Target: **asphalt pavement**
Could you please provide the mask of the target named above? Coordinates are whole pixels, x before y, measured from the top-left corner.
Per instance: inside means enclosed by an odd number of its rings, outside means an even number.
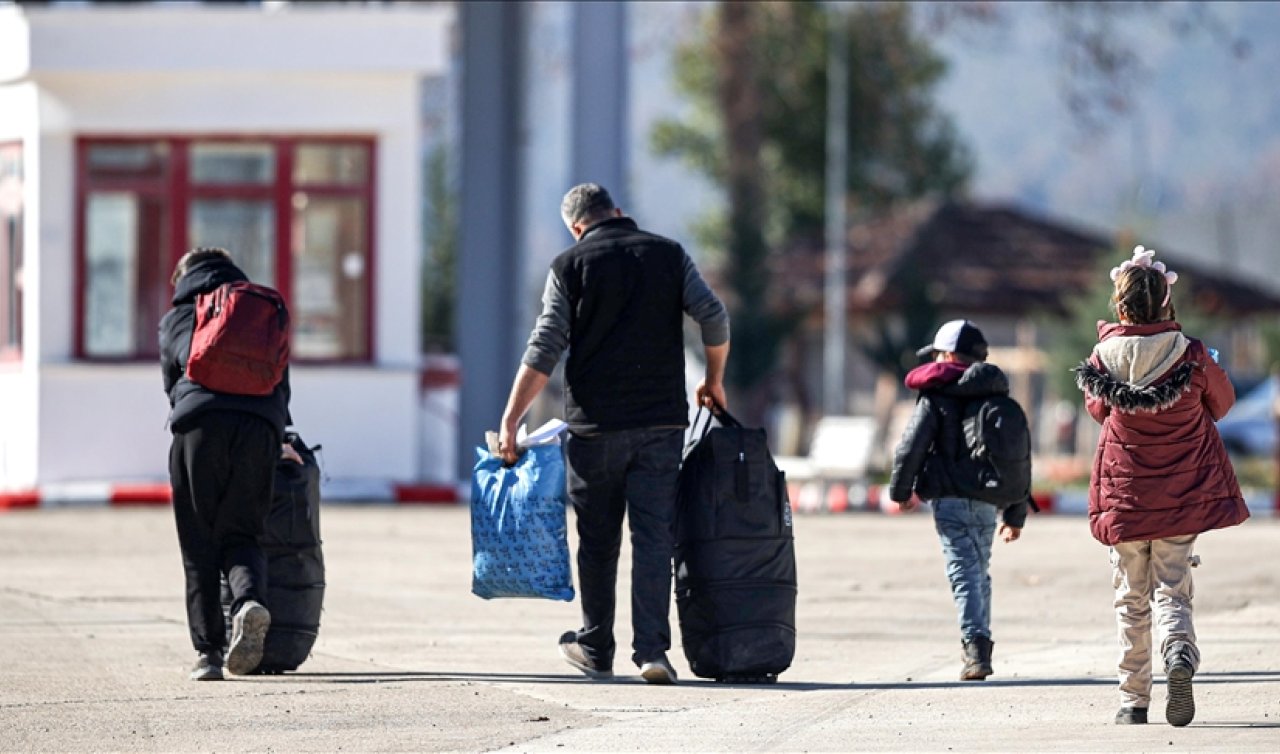
[[[0,751],[81,752],[375,751],[700,752],[793,751],[1280,751],[1280,520],[1260,519],[1200,538],[1195,608],[1203,662],[1195,683],[1198,716],[1186,729],[1165,725],[1163,676],[1157,675],[1150,725],[1115,727],[1117,646],[1107,549],[1091,540],[1083,517],[1033,516],[1020,542],[996,545],[993,561],[995,674],[988,682],[959,682],[960,643],[939,545],[928,514],[803,515],[796,519],[800,580],[798,656],[774,686],[731,686],[694,678],[681,654],[672,610],[677,687],[646,686],[627,661],[630,638],[625,566],[620,583],[617,678],[588,681],[558,658],[556,638],[579,623],[578,604],[524,600],[484,601],[470,594],[470,524],[465,507],[325,506],[323,516],[328,586],[321,632],[313,656],[297,673],[195,684],[185,678],[194,657],[185,626],[181,564],[169,509],[41,510],[0,515]]]

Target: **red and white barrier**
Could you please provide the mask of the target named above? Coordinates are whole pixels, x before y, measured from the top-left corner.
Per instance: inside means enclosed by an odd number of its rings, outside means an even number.
[[[38,488],[0,491],[0,511],[69,506],[135,506],[168,505],[172,501],[169,484],[161,482],[74,482],[44,485]],[[445,484],[428,484],[357,480],[353,481],[333,480],[322,485],[324,500],[359,503],[429,504],[455,504],[468,498],[457,486]]]
[[[75,482],[44,485],[36,489],[0,490],[0,512],[48,507],[137,506],[167,505],[171,502],[169,484],[161,482]],[[811,480],[791,481],[787,485],[792,510],[799,514],[839,514],[851,512],[880,512],[890,515],[909,513],[890,499],[887,486],[863,483]],[[323,499],[334,502],[445,505],[465,503],[469,500],[469,485],[402,483],[378,480],[328,480],[322,486]],[[1073,488],[1054,491],[1036,491],[1033,496],[1042,514],[1085,515],[1088,509],[1087,489]],[[1273,489],[1247,488],[1243,491],[1249,511],[1258,516],[1280,515],[1280,496]]]

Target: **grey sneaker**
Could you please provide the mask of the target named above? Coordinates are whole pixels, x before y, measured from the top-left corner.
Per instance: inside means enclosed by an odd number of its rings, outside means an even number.
[[[220,652],[201,652],[189,676],[189,680],[202,681],[223,680],[223,659]]]
[[[561,656],[572,666],[590,678],[599,680],[613,678],[612,668],[596,666],[588,656],[585,650],[577,641],[577,634],[573,631],[567,631],[560,637],[558,646]]]
[[[271,624],[271,617],[266,607],[255,601],[250,600],[244,603],[232,619],[232,639],[227,653],[225,665],[226,670],[236,675],[247,675],[253,672],[261,662],[266,634]]]
[[[1118,711],[1115,718],[1115,724],[1120,725],[1147,724],[1148,720],[1148,712],[1147,708],[1141,707],[1121,707]]]
[[[1192,687],[1192,680],[1194,673],[1190,658],[1185,652],[1179,652],[1170,657],[1166,668],[1167,684],[1167,692],[1166,719],[1169,724],[1178,727],[1187,726],[1195,717],[1195,705]]]
[[[677,681],[677,674],[664,654],[656,658],[642,664],[640,674],[647,683],[658,685],[674,685]]]

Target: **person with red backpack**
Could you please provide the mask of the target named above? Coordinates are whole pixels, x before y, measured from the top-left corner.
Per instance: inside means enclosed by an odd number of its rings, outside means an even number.
[[[221,680],[224,667],[237,676],[252,673],[260,662],[271,615],[266,606],[266,557],[259,542],[273,492],[274,472],[289,421],[288,314],[277,292],[252,284],[223,248],[201,247],[185,254],[176,266],[171,282],[175,285],[172,307],[159,324],[159,344],[164,387],[170,402],[169,426],[173,435],[169,459],[173,506],[186,578],[186,607],[191,641],[199,657],[189,677],[193,680]],[[220,595],[223,574],[231,590],[232,635],[228,646]]]
[[[966,681],[985,680],[992,672],[990,560],[998,510],[1002,519],[998,532],[1004,543],[1020,538],[1030,499],[1030,441],[1025,414],[1009,396],[1008,380],[1000,368],[986,362],[989,348],[981,331],[971,322],[959,318],[941,325],[932,343],[916,353],[928,362],[906,374],[906,387],[920,391],[915,410],[896,451],[889,496],[908,510],[914,507],[913,493],[931,504],[960,624],[963,667],[959,679]]]

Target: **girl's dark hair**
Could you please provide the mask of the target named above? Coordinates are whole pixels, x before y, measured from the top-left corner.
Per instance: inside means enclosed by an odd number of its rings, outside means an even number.
[[[1168,292],[1168,283],[1163,273],[1153,268],[1134,266],[1123,270],[1115,279],[1115,288],[1111,301],[1111,307],[1116,316],[1132,324],[1150,324],[1175,318],[1175,311],[1171,301],[1167,306],[1161,306]]]
[[[175,267],[170,282],[175,285],[197,262],[220,257],[230,260],[231,256],[227,250],[217,247],[197,247],[182,256]]]

